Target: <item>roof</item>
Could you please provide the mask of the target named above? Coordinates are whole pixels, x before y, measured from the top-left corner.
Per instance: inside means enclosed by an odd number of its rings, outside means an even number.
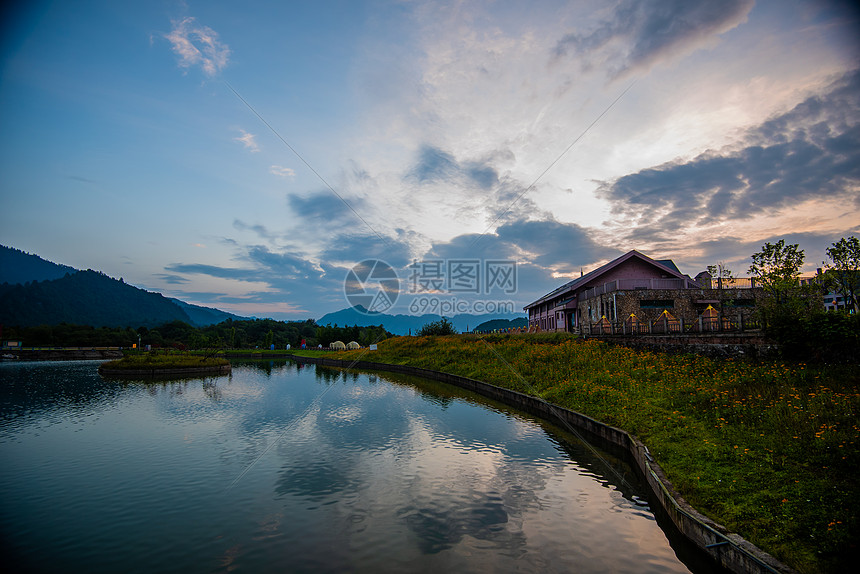
[[[589,272],[563,285],[552,291],[535,301],[525,306],[524,309],[528,309],[535,306],[555,298],[563,293],[575,291],[582,286],[617,267],[632,258],[637,258],[664,270],[676,278],[690,280],[688,276],[682,274],[672,260],[654,260],[635,250],[632,250],[600,267]]]

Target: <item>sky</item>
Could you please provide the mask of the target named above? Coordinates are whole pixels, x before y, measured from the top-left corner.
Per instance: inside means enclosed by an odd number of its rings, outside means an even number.
[[[634,248],[655,259],[671,259],[691,277],[719,261],[742,277],[762,244],[783,239],[806,250],[806,273],[822,265],[827,247],[840,238],[860,234],[860,12],[853,2],[775,0],[463,1],[85,1],[30,3],[3,11],[0,46],[0,243],[81,269],[96,269],[144,289],[246,316],[302,321],[350,306],[346,276],[371,281],[360,262],[378,260],[391,267],[399,280],[399,295],[388,313],[415,313],[418,300],[477,302],[512,302],[516,310],[565,282]],[[489,281],[487,262],[514,262],[515,286]],[[462,263],[478,261],[476,281],[458,292],[453,274]],[[444,269],[444,283],[429,283],[433,269]]]

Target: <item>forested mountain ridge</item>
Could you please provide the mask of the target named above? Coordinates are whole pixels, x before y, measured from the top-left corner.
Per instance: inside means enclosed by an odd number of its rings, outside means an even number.
[[[35,281],[42,281],[62,278],[68,273],[74,273],[78,270],[65,265],[60,265],[46,260],[34,254],[30,254],[17,249],[0,245],[0,283],[19,284]]]
[[[63,322],[98,327],[150,327],[173,321],[180,321],[199,327],[216,324],[228,319],[240,320],[245,318],[213,308],[198,306],[138,288],[94,270],[80,271],[68,266],[54,263],[17,249],[0,245],[0,325],[16,326],[56,325]]]
[[[240,316],[214,308],[206,307],[190,304],[175,298],[166,298],[181,308],[190,317],[192,325],[203,327],[220,323],[228,319],[239,320],[245,320],[249,317]]]
[[[191,324],[192,320],[186,312],[161,294],[142,290],[99,272],[89,270],[70,273],[59,279],[21,284],[3,283],[0,287],[0,323],[7,325],[29,326],[65,323],[115,327],[126,326],[156,326],[171,321],[181,321]]]

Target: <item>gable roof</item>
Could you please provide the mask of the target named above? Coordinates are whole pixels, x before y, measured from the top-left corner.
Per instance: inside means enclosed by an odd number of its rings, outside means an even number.
[[[548,300],[554,299],[560,295],[569,292],[574,292],[581,287],[604,274],[619,266],[623,263],[633,258],[637,258],[666,272],[675,278],[691,281],[689,277],[682,274],[672,260],[654,260],[635,250],[632,250],[600,267],[589,272],[563,285],[524,307],[526,309],[540,304]]]

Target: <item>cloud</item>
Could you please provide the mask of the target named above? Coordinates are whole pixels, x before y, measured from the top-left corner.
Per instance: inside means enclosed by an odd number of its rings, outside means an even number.
[[[411,261],[412,250],[409,243],[395,238],[386,238],[385,242],[375,235],[367,234],[342,233],[333,237],[321,255],[322,261],[335,262],[358,262],[368,259],[377,259],[382,260],[395,268],[401,268],[407,266]]]
[[[161,278],[165,283],[170,284],[184,284],[189,282],[188,279],[179,275],[171,274],[157,274],[154,276]]]
[[[165,270],[177,273],[190,274],[200,274],[223,279],[229,279],[250,282],[258,282],[263,280],[263,276],[256,269],[231,268],[205,264],[186,264],[178,263],[166,266]]]
[[[258,152],[261,150],[255,140],[255,135],[247,132],[243,129],[239,129],[242,135],[234,138],[234,140],[240,142],[248,149],[252,152]]]
[[[566,281],[553,276],[556,273],[576,273],[582,268],[589,271],[595,264],[618,256],[623,252],[615,247],[601,244],[594,236],[594,231],[572,223],[564,223],[551,220],[533,221],[518,219],[499,226],[495,233],[481,234],[463,234],[448,241],[435,243],[420,260],[507,260],[516,261],[518,290],[516,300],[524,304],[539,297]]]
[[[255,233],[263,239],[270,240],[274,240],[277,236],[269,231],[266,227],[260,224],[250,225],[238,219],[234,219],[233,226],[236,229],[240,231],[251,231]]]
[[[524,221],[520,220],[503,225],[497,231],[499,239],[534,255],[528,258],[537,265],[550,269],[556,269],[561,272],[571,272],[597,261],[614,258],[622,254],[622,251],[614,247],[603,245],[595,240],[593,231],[572,223],[563,223],[551,220],[541,221]]]
[[[312,263],[299,255],[288,253],[276,253],[263,246],[254,246],[249,249],[245,259],[255,264],[261,269],[265,270],[264,276],[271,282],[274,278],[279,282],[285,280],[306,280],[318,277],[321,271]]]
[[[739,143],[723,150],[705,152],[690,160],[679,160],[627,175],[601,186],[598,193],[613,204],[613,213],[638,223],[634,235],[641,238],[672,235],[677,229],[735,220],[743,220],[793,206],[808,200],[839,198],[860,207],[860,72],[854,71],[834,82],[825,94],[809,97],[788,112],[778,115],[748,131]]]
[[[329,190],[322,190],[306,195],[287,193],[287,203],[293,212],[306,223],[324,224],[328,226],[335,224],[353,223],[357,226],[362,225],[361,220],[353,214],[353,209],[358,210],[365,204],[361,198],[349,198],[347,204]]]
[[[270,173],[282,177],[295,177],[295,171],[291,168],[274,165],[270,166]]]
[[[606,66],[609,77],[616,77],[635,69],[647,70],[663,60],[687,54],[712,42],[715,37],[745,22],[755,0],[730,0],[719,2],[708,0],[621,0],[614,9],[609,19],[602,20],[596,27],[585,33],[577,31],[568,33],[559,40],[554,49],[554,59],[561,59],[572,54],[585,60],[587,67]]]
[[[477,161],[458,162],[451,153],[436,147],[425,144],[420,147],[417,160],[413,166],[408,172],[406,179],[412,179],[422,184],[439,182],[454,183],[460,182],[466,185],[477,186],[482,189],[491,189],[498,181],[498,175],[495,169],[485,162]]]
[[[230,50],[228,46],[220,41],[217,33],[210,28],[196,23],[194,17],[189,17],[172,22],[173,28],[165,37],[171,43],[173,51],[179,58],[179,67],[186,69],[199,65],[207,76],[214,77],[228,64]]]

